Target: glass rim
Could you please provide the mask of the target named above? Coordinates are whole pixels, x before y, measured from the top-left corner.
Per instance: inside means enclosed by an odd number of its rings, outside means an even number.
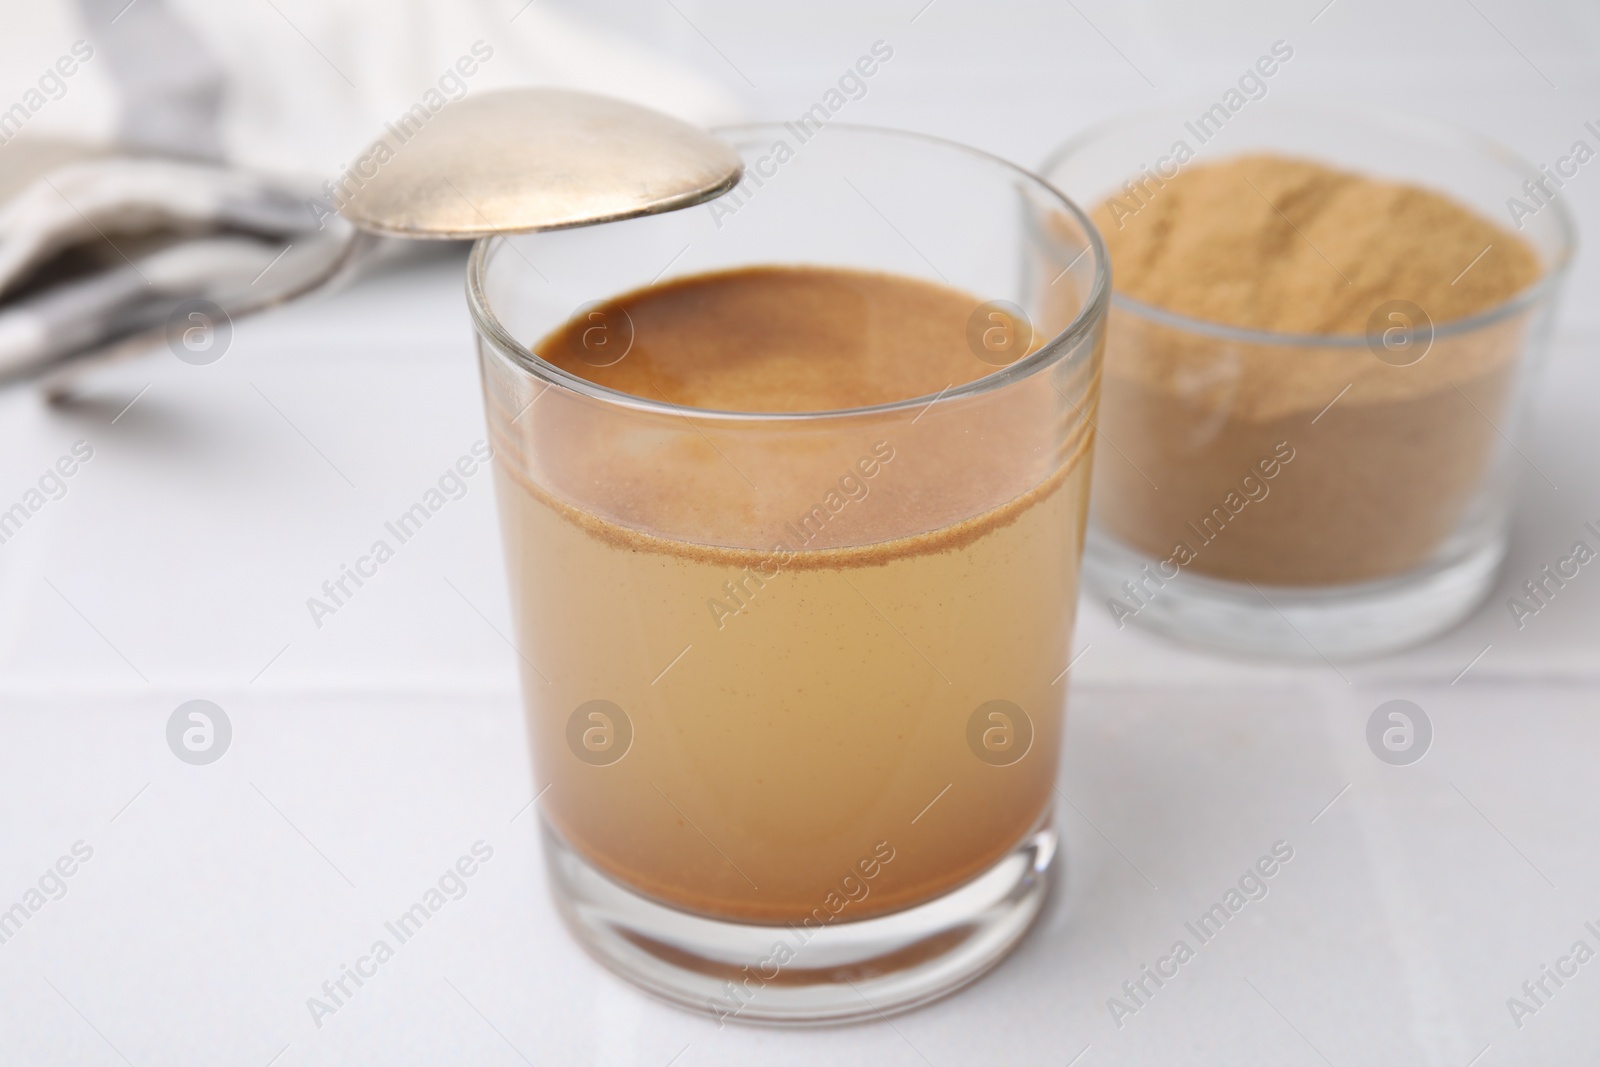
[[[969,382],[933,393],[868,406],[801,412],[737,411],[696,407],[646,398],[607,387],[559,368],[517,342],[493,311],[484,286],[493,258],[513,234],[503,233],[476,239],[469,257],[466,281],[467,302],[477,333],[499,356],[551,386],[558,385],[588,398],[641,412],[731,421],[791,422],[885,414],[930,407],[936,402],[985,395],[1044,371],[1078,350],[1105,316],[1111,301],[1110,263],[1103,239],[1090,218],[1076,203],[1038,174],[995,154],[942,137],[879,126],[830,122],[822,131],[913,142],[963,154],[1012,175],[1048,198],[1052,210],[1064,210],[1081,227],[1093,255],[1094,279],[1082,306],[1069,324],[1034,351]],[[732,137],[785,130],[783,122],[722,125],[711,130],[719,136]]]
[[[1537,167],[1506,145],[1463,125],[1401,108],[1330,100],[1305,94],[1274,106],[1291,112],[1333,114],[1424,134],[1432,141],[1467,149],[1527,178],[1544,177]],[[1304,334],[1240,327],[1164,309],[1113,290],[1112,305],[1163,326],[1227,341],[1294,348],[1363,349],[1370,345],[1368,334]],[[1574,259],[1577,242],[1576,222],[1564,198],[1550,200],[1560,245],[1547,269],[1532,283],[1506,300],[1465,317],[1432,326],[1431,338],[1437,340],[1470,333],[1519,314],[1553,296],[1562,285]],[[1055,170],[1127,123],[1187,115],[1184,103],[1131,110],[1100,120],[1065,140],[1047,155],[1038,168],[1045,181],[1053,183]]]

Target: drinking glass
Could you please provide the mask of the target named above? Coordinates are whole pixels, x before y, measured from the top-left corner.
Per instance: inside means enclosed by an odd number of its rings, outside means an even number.
[[[928,1001],[982,974],[1021,938],[1044,902],[1058,845],[1051,818],[1085,515],[1102,324],[1110,292],[1103,244],[1081,211],[1035,176],[982,152],[911,134],[810,122],[719,130],[745,156],[747,177],[728,197],[686,210],[582,229],[486,239],[473,250],[467,288],[478,339],[545,855],[554,899],[574,936],[605,965],[665,999],[727,1019],[798,1023],[868,1017]],[[598,366],[628,358],[635,324],[606,298],[687,275],[773,265],[841,268],[919,278],[966,294],[974,379],[876,406],[806,413],[704,410],[610,390],[540,358],[541,339],[577,318],[579,357]],[[876,308],[845,299],[831,313],[865,325]]]

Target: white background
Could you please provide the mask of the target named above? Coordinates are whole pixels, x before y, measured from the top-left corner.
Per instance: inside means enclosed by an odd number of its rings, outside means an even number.
[[[533,827],[492,493],[482,474],[323,628],[313,627],[304,603],[484,433],[458,258],[442,258],[237,325],[225,359],[195,368],[162,353],[98,376],[77,404],[52,410],[26,389],[0,394],[0,507],[8,506],[77,439],[96,454],[0,554],[0,909],[81,839],[95,855],[0,953],[0,1064],[29,1063],[922,1064],[1590,1064],[1600,1061],[1600,961],[1589,964],[1519,1030],[1505,1002],[1600,920],[1600,575],[1587,569],[1519,633],[1503,601],[1600,518],[1596,268],[1579,258],[1543,389],[1517,507],[1514,553],[1499,592],[1465,625],[1417,651],[1350,668],[1267,666],[1201,654],[1113,625],[1101,605],[1082,604],[1063,777],[1067,886],[1028,943],[994,973],[952,1000],[884,1023],[801,1033],[716,1025],[653,1003],[593,965],[562,931],[547,898]],[[596,0],[587,17],[691,64],[759,118],[798,115],[878,38],[896,52],[848,118],[941,133],[1031,164],[1088,122],[1145,104],[1220,92],[1277,38],[1296,48],[1280,83],[1452,117],[1547,163],[1600,118],[1600,9],[1505,0],[1301,3],[1006,3],[832,0],[787,10],[726,0]],[[304,1003],[479,838],[496,850],[463,899],[451,905],[319,1030]],[[1278,839],[1296,855],[1248,910],[1120,1030],[1105,1004]],[[1405,769],[1379,763],[1362,736],[1369,712],[1395,696],[1424,706],[1437,733],[1426,759]],[[235,725],[229,754],[208,768],[181,764],[165,746],[166,717],[191,698],[216,700]],[[1600,161],[1565,190],[1585,233],[1600,233]],[[328,77],[309,49],[293,77]]]

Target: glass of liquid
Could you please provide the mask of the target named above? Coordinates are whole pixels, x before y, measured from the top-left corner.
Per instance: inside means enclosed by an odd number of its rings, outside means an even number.
[[[1051,818],[1084,529],[1108,277],[1104,247],[1082,212],[1038,178],[994,157],[934,138],[862,128],[790,124],[721,130],[746,158],[746,179],[728,196],[691,209],[577,230],[489,238],[477,244],[469,271],[544,847],[554,897],[572,933],[603,963],[658,996],[730,1021],[811,1022],[875,1016],[944,995],[995,965],[1023,936],[1045,900],[1058,847]]]

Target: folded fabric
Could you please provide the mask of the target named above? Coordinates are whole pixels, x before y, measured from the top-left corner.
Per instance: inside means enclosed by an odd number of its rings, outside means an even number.
[[[39,375],[118,343],[150,344],[168,331],[169,320],[187,303],[204,299],[229,318],[275,304],[328,282],[353,259],[359,243],[352,228],[336,216],[319,221],[307,204],[318,191],[277,178],[204,164],[111,156],[72,164],[40,175],[0,209],[0,384]]]

